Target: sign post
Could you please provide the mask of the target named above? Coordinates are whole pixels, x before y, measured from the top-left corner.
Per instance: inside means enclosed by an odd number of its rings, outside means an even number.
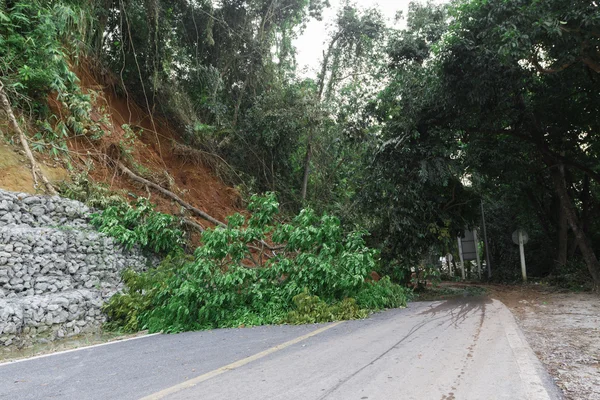
[[[478,277],[480,281],[481,279],[481,272],[482,274],[481,267],[480,253],[479,251],[478,240],[477,229],[473,229],[474,242],[475,246],[476,254],[476,259],[478,270]]]
[[[512,238],[514,243],[519,245],[521,268],[523,282],[527,282],[526,262],[525,261],[524,246],[528,241],[528,235],[523,229],[519,229],[513,232]]]
[[[465,278],[465,267],[463,253],[462,240],[460,236],[459,235],[458,240],[459,253],[461,268],[461,278],[464,282]]]
[[[481,200],[481,212],[483,229],[484,239],[485,250],[486,260],[486,264],[488,279],[491,279],[492,274],[491,270],[490,253],[488,242],[487,232],[486,225],[484,210],[483,204],[483,200]]]
[[[467,265],[471,266],[470,261],[478,260],[477,237],[475,230],[471,230],[465,229],[462,235],[458,236],[457,241],[458,239],[459,257],[460,255],[462,277],[463,281],[466,277],[466,270],[465,261],[470,263]],[[471,268],[469,268],[469,273],[472,273]],[[478,267],[480,266],[480,262],[478,261]]]
[[[449,254],[446,254],[446,260],[449,270],[449,274],[452,278],[453,276],[453,268],[452,263],[453,257],[451,253],[447,253]]]

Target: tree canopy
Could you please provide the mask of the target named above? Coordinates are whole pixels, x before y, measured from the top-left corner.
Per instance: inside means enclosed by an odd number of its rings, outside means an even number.
[[[298,73],[294,40],[312,18],[320,19],[329,2],[320,0],[193,0],[0,0],[0,79],[12,101],[36,120],[37,150],[63,151],[62,138],[75,135],[101,136],[100,126],[89,117],[93,96],[83,90],[75,72],[78,64],[112,77],[117,94],[134,100],[148,112],[171,120],[187,144],[229,162],[251,192],[277,192],[282,210],[293,214],[308,206],[337,216],[345,229],[366,228],[369,232],[368,244],[381,250],[383,270],[404,278],[432,252],[439,255],[456,251],[456,239],[465,229],[480,226],[482,202],[489,215],[489,254],[497,278],[510,280],[518,276],[517,255],[509,234],[519,227],[530,232],[531,272],[538,276],[560,276],[582,270],[599,286],[600,206],[600,10],[596,1],[467,0],[410,3],[403,28],[392,27],[381,12],[345,1],[331,25],[317,72],[311,78]],[[55,117],[47,98],[57,98],[67,114]]]

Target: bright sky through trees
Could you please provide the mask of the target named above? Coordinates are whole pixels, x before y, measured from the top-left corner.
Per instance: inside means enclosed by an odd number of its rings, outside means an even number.
[[[313,75],[321,60],[324,47],[324,43],[328,37],[329,29],[338,11],[344,2],[341,0],[330,0],[331,7],[325,10],[321,21],[311,20],[307,25],[303,33],[295,42],[298,51],[297,58],[299,69],[301,70],[308,69],[304,73],[308,75]],[[378,7],[382,12],[391,26],[395,25],[395,20],[396,12],[402,10],[406,16],[410,0],[358,0],[354,3],[361,8]],[[397,25],[402,26],[405,21],[399,21]]]

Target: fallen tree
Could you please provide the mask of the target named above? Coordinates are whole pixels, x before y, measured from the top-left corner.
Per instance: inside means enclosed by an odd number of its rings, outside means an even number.
[[[146,186],[154,189],[164,195],[170,198],[182,206],[196,215],[218,226],[224,227],[227,225],[201,210],[184,201],[174,193],[146,179],[139,176],[134,173],[122,163],[119,161],[114,161],[117,168],[131,179]]]
[[[181,199],[181,198],[174,193],[164,188],[157,184],[137,175],[119,161],[113,161],[119,170],[129,177],[131,179],[148,187],[152,188],[175,201],[182,206],[196,215],[216,225],[217,226],[226,227],[226,224],[220,221],[199,209]],[[272,251],[279,250],[286,246],[272,246],[263,240],[260,241],[263,246]],[[184,220],[184,223],[197,229],[202,232],[205,229],[189,220]]]

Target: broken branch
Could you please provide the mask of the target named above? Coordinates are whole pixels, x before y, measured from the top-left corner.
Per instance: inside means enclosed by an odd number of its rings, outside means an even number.
[[[174,193],[154,183],[135,174],[119,161],[114,162],[118,169],[131,179],[137,182],[154,189],[157,191],[170,198],[188,210],[200,217],[218,226],[226,227],[225,224],[199,209],[184,201]]]

